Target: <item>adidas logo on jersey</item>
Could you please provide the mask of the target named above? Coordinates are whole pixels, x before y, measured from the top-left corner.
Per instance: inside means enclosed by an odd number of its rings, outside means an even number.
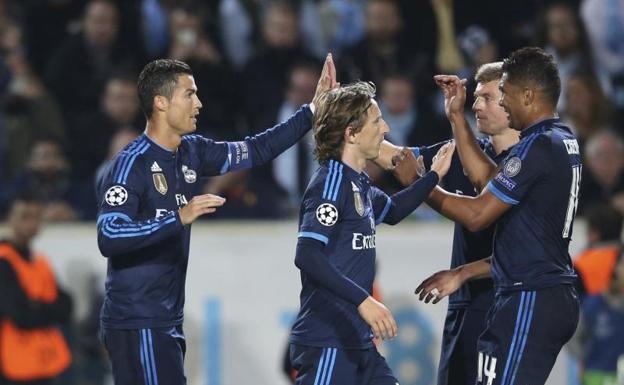
[[[151,169],[151,171],[154,172],[162,172],[162,170],[159,165],[158,165],[156,161],[152,164]]]

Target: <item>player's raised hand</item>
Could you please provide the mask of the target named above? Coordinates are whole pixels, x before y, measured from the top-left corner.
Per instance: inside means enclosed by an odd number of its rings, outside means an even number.
[[[312,102],[317,104],[320,96],[324,93],[332,89],[339,87],[340,84],[336,82],[336,70],[332,55],[330,52],[326,57],[321,74],[318,81],[314,97]]]
[[[457,269],[450,270],[445,270],[437,272],[423,281],[415,290],[415,294],[419,296],[419,300],[429,303],[433,300],[433,304],[437,303],[445,297],[451,294],[459,289],[463,283],[463,281]]]
[[[466,89],[465,85],[468,79],[461,79],[454,75],[434,75],[434,80],[438,86],[442,89],[445,97],[445,110],[447,117],[451,120],[457,116],[463,116],[466,97]]]
[[[390,311],[387,307],[370,296],[369,295],[358,307],[358,311],[360,315],[367,323],[371,328],[375,337],[385,340],[393,338],[397,336],[398,330],[396,322]]]
[[[441,180],[449,170],[453,155],[455,147],[455,143],[451,141],[440,148],[437,153],[433,158],[432,163],[431,170],[436,172]]]
[[[399,153],[392,158],[392,162],[394,166],[393,173],[397,179],[403,186],[407,186],[413,183],[418,177],[423,175],[425,170],[422,158],[422,155],[416,158],[413,152],[407,148],[403,148]]]
[[[204,194],[202,195],[198,195],[192,198],[190,202],[185,206],[179,209],[179,214],[182,224],[186,225],[194,222],[199,216],[215,212],[217,207],[222,206],[225,202],[225,198],[211,194]]]

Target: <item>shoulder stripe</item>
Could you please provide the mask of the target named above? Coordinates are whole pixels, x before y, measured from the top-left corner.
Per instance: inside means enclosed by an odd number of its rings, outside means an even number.
[[[328,168],[328,172],[326,176],[324,188],[322,196],[323,199],[326,199],[327,194],[331,177],[333,173],[334,164],[334,160],[330,160],[327,167]]]
[[[137,148],[144,142],[140,139],[136,141],[119,155],[116,162],[114,176],[113,180],[117,180],[125,166],[127,162],[133,153],[133,151]]]
[[[519,152],[519,156],[521,160],[525,160],[524,159],[527,155],[532,145],[537,138],[538,137],[538,133],[533,133],[528,139],[525,145]]]
[[[134,162],[139,155],[145,153],[145,152],[150,146],[150,144],[146,142],[140,147],[135,150],[133,155],[132,156],[129,160],[124,170],[117,180],[117,183],[125,184],[127,182],[127,178]]]
[[[334,165],[331,180],[329,187],[328,194],[323,198],[326,199],[331,200],[331,199],[335,185],[338,174],[339,164],[338,162],[334,162]]]
[[[343,170],[344,166],[345,165],[341,164],[339,166],[339,172],[337,182],[334,188],[334,191],[332,197],[331,195],[331,200],[336,201],[338,193],[339,192],[343,176]]]

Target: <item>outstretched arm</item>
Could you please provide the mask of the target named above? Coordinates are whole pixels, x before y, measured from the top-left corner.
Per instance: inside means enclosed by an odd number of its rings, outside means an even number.
[[[451,124],[454,137],[457,144],[457,150],[465,171],[472,184],[480,191],[484,188],[488,181],[493,178],[497,171],[497,165],[483,152],[478,143],[476,138],[464,116],[464,107],[466,96],[466,79],[460,79],[456,76],[452,75],[438,75],[433,78],[437,85],[443,90],[445,98],[445,111],[448,119]]]

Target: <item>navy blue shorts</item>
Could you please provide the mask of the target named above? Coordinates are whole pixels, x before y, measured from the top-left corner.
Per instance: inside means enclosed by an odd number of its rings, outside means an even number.
[[[144,329],[121,330],[115,329],[102,329],[102,340],[107,350],[112,366],[113,377],[115,385],[186,385],[186,378],[184,374],[184,359],[186,347],[182,326],[175,327]]]
[[[518,291],[496,295],[493,307],[489,311],[485,329],[478,342],[477,384],[498,385],[544,385],[562,347],[573,335],[577,326],[579,315],[579,299],[572,285],[561,285],[555,287],[532,291]]]
[[[385,360],[374,347],[362,350],[352,349],[324,348],[290,344],[290,355],[293,368],[298,371],[295,383],[297,385],[397,385],[398,382]]]
[[[443,331],[442,344],[437,383],[439,385],[474,385],[477,374],[477,340],[485,328],[485,324],[487,311],[479,309],[463,308],[448,310]]]

